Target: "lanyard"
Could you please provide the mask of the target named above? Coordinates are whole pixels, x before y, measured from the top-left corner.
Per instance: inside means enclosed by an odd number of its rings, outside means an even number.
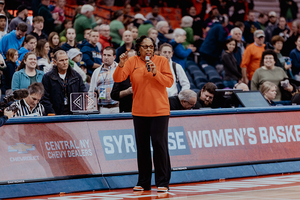
[[[65,95],[66,98],[67,96],[67,78],[66,76],[64,83],[63,84]]]

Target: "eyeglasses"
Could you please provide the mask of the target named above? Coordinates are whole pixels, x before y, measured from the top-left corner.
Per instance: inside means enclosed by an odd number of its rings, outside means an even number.
[[[195,104],[188,102],[190,101],[184,101],[187,102],[189,105],[194,106]]]
[[[149,49],[154,49],[154,46],[152,45],[147,46],[149,45],[141,45],[142,48],[146,50],[146,49],[151,48]]]

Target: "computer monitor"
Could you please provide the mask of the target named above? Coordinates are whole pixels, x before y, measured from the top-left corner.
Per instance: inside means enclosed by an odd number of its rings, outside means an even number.
[[[263,96],[260,91],[235,91],[234,93],[239,101],[243,107],[268,107],[270,106],[266,99]]]
[[[215,92],[214,96],[213,105],[212,107],[217,108],[226,108],[239,107],[240,104],[238,99],[237,98],[234,94],[234,92],[241,92],[244,90],[240,89],[216,89]]]

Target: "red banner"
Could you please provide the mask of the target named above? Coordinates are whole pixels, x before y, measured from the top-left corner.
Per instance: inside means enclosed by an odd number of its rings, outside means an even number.
[[[1,164],[0,181],[30,180],[65,176],[101,174],[137,171],[135,142],[132,119],[122,120],[115,120],[68,122],[35,124],[5,125],[0,130],[0,158]],[[300,158],[299,144],[300,140],[300,128],[299,111],[292,112],[214,115],[206,116],[178,117],[171,117],[169,125],[169,149],[171,157],[171,165],[174,170],[210,165],[220,165],[277,160],[284,160]]]

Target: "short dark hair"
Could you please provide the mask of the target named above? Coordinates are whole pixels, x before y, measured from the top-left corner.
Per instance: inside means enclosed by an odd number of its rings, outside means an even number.
[[[259,18],[265,18],[263,17],[267,14],[263,13],[259,13],[258,19]]]
[[[205,91],[209,92],[209,93],[214,95],[215,93],[215,89],[216,91],[217,87],[214,83],[210,82],[206,83],[202,88],[202,91],[205,92]]]
[[[40,94],[42,97],[44,94],[44,87],[42,83],[34,82],[36,83],[31,83],[33,84],[29,85],[27,90],[28,90],[29,95],[34,94]]]
[[[116,55],[116,51],[113,47],[109,46],[108,46],[104,48],[103,51],[106,50],[112,50],[113,51],[113,55]]]
[[[274,57],[274,61],[276,62],[278,58],[277,59],[277,54],[274,50],[270,49],[265,50],[262,54],[260,66],[262,66],[260,67],[264,66],[264,57],[267,55],[272,55]]]
[[[23,32],[27,32],[27,28],[28,28],[27,24],[23,22],[22,22],[18,24],[16,28],[18,30],[22,31]]]
[[[168,43],[164,43],[159,47],[159,51],[160,51],[164,48],[162,47],[170,47],[172,50],[173,52],[173,48],[172,45],[171,45]]]
[[[141,36],[141,37],[136,40],[135,50],[139,56],[139,50],[141,46],[142,41],[147,38],[151,40],[153,44],[154,48],[154,50],[156,46],[154,41],[151,37],[144,35]]]
[[[235,41],[235,47],[233,51],[233,52],[237,52],[238,46],[237,45],[237,41],[235,39],[231,38],[227,39],[229,40],[226,40],[224,47],[224,50],[228,50],[227,45],[229,43],[233,41]]]
[[[238,21],[233,25],[236,27],[240,28],[245,27],[244,23],[239,21]]]

